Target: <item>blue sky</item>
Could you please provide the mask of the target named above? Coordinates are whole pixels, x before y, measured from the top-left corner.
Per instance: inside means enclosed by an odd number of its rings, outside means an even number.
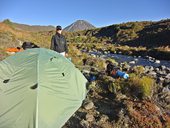
[[[15,22],[26,24],[35,25],[61,25],[65,27],[70,24],[77,20],[86,20],[88,21],[97,27],[107,26],[108,25],[131,21],[155,21],[170,18],[170,0],[83,0],[44,0],[0,0],[0,21],[5,19],[9,19]]]

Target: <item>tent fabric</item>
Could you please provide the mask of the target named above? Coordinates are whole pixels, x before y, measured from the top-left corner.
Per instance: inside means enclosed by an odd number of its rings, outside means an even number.
[[[15,55],[11,56],[0,62],[0,128],[58,128],[62,127],[65,123],[74,113],[81,105],[86,95],[86,89],[85,85],[87,81],[85,77],[81,73],[69,60],[58,53],[54,51],[42,48],[36,48],[34,49],[29,49],[22,52],[16,53]]]

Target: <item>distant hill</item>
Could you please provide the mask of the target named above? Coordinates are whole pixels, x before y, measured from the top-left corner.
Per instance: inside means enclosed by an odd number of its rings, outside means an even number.
[[[10,25],[14,28],[18,30],[28,31],[33,32],[48,31],[56,30],[55,29],[55,27],[50,25],[48,26],[33,25],[29,25],[16,23],[13,22],[8,19],[7,19],[2,22],[9,25]]]
[[[95,28],[95,26],[94,26],[88,22],[84,20],[77,20],[77,21],[73,23],[65,28],[64,29],[65,31],[72,32],[86,30]]]
[[[19,46],[25,41],[33,42],[38,45],[42,47],[44,47],[49,48],[50,44],[50,41],[52,36],[55,32],[55,30],[49,31],[32,31],[34,30],[29,31],[18,29],[15,28],[13,24],[14,23],[8,22],[10,21],[5,21],[5,24],[4,22],[0,22],[0,51],[1,53],[1,49],[5,50],[5,48],[12,47],[17,47]]]

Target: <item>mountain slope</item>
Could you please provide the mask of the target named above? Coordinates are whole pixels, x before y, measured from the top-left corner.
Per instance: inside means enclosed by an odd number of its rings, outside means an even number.
[[[83,20],[77,20],[77,21],[73,23],[65,28],[64,29],[65,31],[72,32],[86,30],[95,28],[95,26],[94,26],[88,22]]]
[[[138,46],[153,47],[170,46],[170,19],[166,19],[168,20],[163,20],[156,22],[147,21],[137,22],[129,22],[121,24],[116,24],[100,28],[99,28],[88,30],[72,33],[73,36],[80,36],[77,38],[81,38],[88,37],[88,39],[92,38],[93,37],[98,39],[102,39],[109,40],[113,43],[119,44],[121,45]],[[102,42],[100,40],[96,42]],[[81,39],[77,40],[79,41]],[[89,40],[87,41],[90,42]]]
[[[29,31],[19,30],[14,27],[11,25],[6,23],[0,22],[0,49],[4,49],[4,50],[9,47],[17,47],[21,45],[22,43],[26,41],[35,43],[36,44],[39,46],[48,48],[50,46],[50,42],[52,35],[56,32],[54,31],[38,31],[40,32],[33,31],[35,32]]]
[[[28,31],[33,32],[48,31],[56,30],[55,29],[55,27],[50,25],[48,26],[33,25],[29,25],[16,23],[12,22],[8,19],[7,19],[2,22],[9,25],[10,25],[14,28],[18,30]]]

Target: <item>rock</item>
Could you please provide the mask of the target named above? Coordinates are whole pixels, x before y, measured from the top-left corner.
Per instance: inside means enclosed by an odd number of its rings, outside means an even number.
[[[91,122],[95,120],[94,116],[90,114],[87,114],[86,117],[86,121]]]
[[[165,86],[170,85],[170,79],[165,79],[163,85]]]
[[[118,114],[119,119],[120,118],[123,118],[124,114],[124,110],[125,109],[121,108]]]
[[[136,59],[135,57],[134,61],[138,61],[137,57]]]
[[[158,74],[159,69],[160,68],[155,68],[155,70]]]
[[[154,60],[150,59],[149,60],[150,62],[154,62]]]
[[[150,68],[149,68],[152,72],[154,70],[153,66],[150,66]]]
[[[154,70],[153,66],[145,66],[145,70],[149,71],[147,70],[152,71]]]
[[[165,70],[161,71],[157,71],[158,74],[165,77],[167,74],[165,71]]]
[[[96,81],[91,81],[93,82],[90,82],[86,84],[86,88],[89,90],[95,87],[96,85]]]
[[[80,123],[80,125],[84,128],[89,128],[90,125],[89,125],[88,121],[82,120]]]
[[[154,59],[150,56],[148,56],[148,59]]]
[[[158,77],[158,81],[161,82],[165,81],[164,80],[164,78],[160,77]]]
[[[168,104],[170,104],[170,85],[168,85],[162,89],[161,98],[162,99]]]
[[[154,70],[153,66],[145,66],[145,72],[150,72]]]
[[[162,110],[156,105],[155,106],[155,110],[159,112]]]
[[[89,75],[90,71],[88,70],[82,70],[83,73],[88,73]]]
[[[130,61],[129,64],[135,64],[135,61]]]
[[[148,58],[150,62],[154,62],[155,60],[156,59],[149,56]]]
[[[157,73],[153,71],[151,71],[147,74],[150,76],[156,77]]]
[[[101,115],[100,120],[100,122],[105,122],[110,118],[106,115]]]
[[[118,100],[127,99],[129,98],[125,95],[121,93],[117,93],[116,98]]]
[[[96,58],[97,56],[95,54],[91,54],[92,57]]]
[[[169,74],[165,76],[166,79],[170,79],[170,72]]]
[[[170,73],[170,68],[167,67],[166,70],[167,73]]]
[[[104,54],[108,54],[108,52],[106,51],[104,51]]]
[[[91,101],[87,101],[89,102],[85,102],[84,105],[83,105],[86,110],[89,110],[93,108],[94,107],[94,103]]]
[[[120,66],[124,71],[127,71],[132,67],[126,63],[121,63]]]
[[[161,70],[165,70],[166,68],[166,66],[162,65],[159,67]]]
[[[170,104],[170,95],[167,95],[165,98],[165,102],[168,104]]]
[[[148,56],[143,57],[147,59],[150,57]]]
[[[155,63],[160,64],[160,60],[155,60]]]
[[[167,93],[165,92],[169,93],[170,96],[170,85],[168,85],[162,89],[162,92],[164,92]]]

